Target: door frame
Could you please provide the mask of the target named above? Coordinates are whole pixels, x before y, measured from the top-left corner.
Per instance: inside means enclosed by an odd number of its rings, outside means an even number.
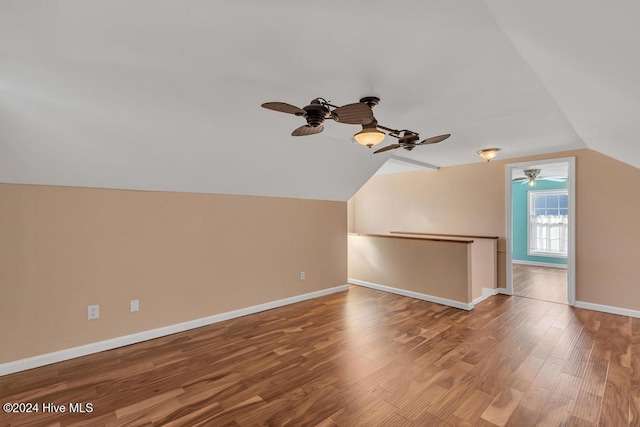
[[[513,228],[512,207],[512,174],[514,169],[521,169],[533,164],[538,165],[564,163],[568,163],[568,180],[567,185],[568,193],[569,217],[567,271],[567,291],[568,305],[575,306],[576,297],[575,292],[575,226],[576,222],[575,201],[575,157],[568,157],[539,160],[534,160],[526,162],[510,163],[505,165],[505,196],[506,252],[506,293],[513,296],[513,259],[512,255],[513,245],[512,226]]]

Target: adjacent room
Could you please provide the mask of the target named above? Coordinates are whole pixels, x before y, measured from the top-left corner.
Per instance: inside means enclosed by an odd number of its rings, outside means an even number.
[[[568,294],[567,260],[569,248],[569,229],[568,163],[560,163],[528,166],[512,170],[512,190],[511,194],[512,212],[512,259],[513,295],[567,304]]]
[[[629,2],[518,2],[495,0],[312,3],[292,1],[180,2],[175,0],[0,1],[0,413],[0,426],[561,426],[640,425],[640,295],[637,278],[640,206],[640,64],[638,54],[640,4]]]

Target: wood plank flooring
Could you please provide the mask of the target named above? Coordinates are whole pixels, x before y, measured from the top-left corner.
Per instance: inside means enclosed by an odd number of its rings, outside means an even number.
[[[514,295],[554,302],[568,304],[567,287],[567,270],[559,268],[549,267],[533,266],[518,264],[513,264],[513,289]]]
[[[93,413],[62,413],[12,414],[0,413],[0,426],[259,426],[263,425],[322,426],[615,426],[640,425],[640,320],[525,298],[493,296],[469,312],[352,285],[348,291],[150,341],[0,378],[0,402],[33,402],[66,405],[73,402],[93,403]]]

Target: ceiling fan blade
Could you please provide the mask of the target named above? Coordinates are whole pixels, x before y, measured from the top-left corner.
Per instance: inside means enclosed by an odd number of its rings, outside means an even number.
[[[450,137],[452,135],[450,134],[445,134],[443,135],[436,136],[429,138],[428,138],[415,145],[419,145],[434,144],[442,141]]]
[[[527,181],[530,179],[526,177],[518,177],[520,178],[516,178],[512,179],[512,182]]]
[[[394,149],[400,148],[403,145],[397,144],[393,144],[388,146],[387,146],[378,150],[374,151],[374,154],[379,153],[380,153]]]
[[[334,109],[331,113],[332,118],[339,123],[354,124],[365,125],[371,123],[374,118],[372,110],[369,106],[363,103],[353,103]]]
[[[536,179],[554,182],[566,182],[567,180],[567,178],[563,177],[559,177],[554,176],[550,177],[540,177]]]
[[[293,114],[300,116],[305,114],[304,110],[300,108],[286,103],[280,102],[268,102],[261,105],[264,108],[269,109],[275,111],[286,113]]]
[[[321,124],[320,126],[314,127],[308,125],[304,125],[294,130],[291,135],[294,136],[306,136],[320,133],[324,130],[324,125]]]

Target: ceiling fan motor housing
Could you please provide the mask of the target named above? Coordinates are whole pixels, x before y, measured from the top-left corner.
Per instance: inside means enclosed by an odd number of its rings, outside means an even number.
[[[523,171],[524,173],[528,178],[533,180],[537,178],[541,171],[541,169],[527,169]]]
[[[380,98],[373,96],[369,96],[361,98],[359,102],[367,105],[371,108],[372,108],[378,105],[380,101]]]
[[[419,135],[414,133],[405,132],[404,136],[403,136],[399,139],[399,143],[402,144],[415,144],[415,142],[419,140]]]
[[[316,127],[320,126],[322,124],[329,113],[329,109],[322,105],[313,103],[303,108],[306,112],[305,117],[309,126]]]

